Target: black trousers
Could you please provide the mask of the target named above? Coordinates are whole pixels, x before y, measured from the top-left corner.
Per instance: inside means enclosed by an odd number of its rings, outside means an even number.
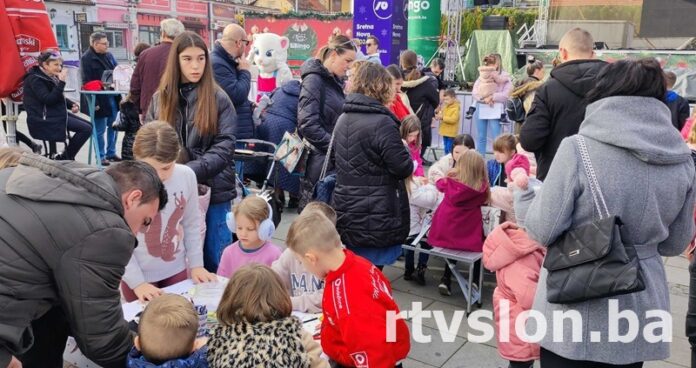
[[[66,148],[65,154],[69,160],[73,160],[81,148],[90,137],[92,132],[92,127],[90,123],[71,114],[68,114],[67,127],[68,132],[72,132],[73,133]]]
[[[60,307],[54,307],[38,319],[32,322],[31,326],[33,331],[34,343],[30,349],[24,354],[17,357],[22,363],[24,368],[63,368],[63,354],[69,334],[69,327],[65,315]]]
[[[640,368],[643,366],[643,362],[634,363],[625,365],[616,365],[587,361],[576,361],[567,359],[545,349],[541,347],[541,354],[540,358],[541,368],[608,368]]]
[[[690,281],[688,305],[686,319],[686,335],[691,346],[691,367],[696,367],[696,262],[692,261],[689,267]]]

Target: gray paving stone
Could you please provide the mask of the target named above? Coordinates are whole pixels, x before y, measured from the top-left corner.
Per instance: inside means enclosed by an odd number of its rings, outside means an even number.
[[[492,368],[507,367],[508,362],[500,358],[495,348],[486,345],[467,342],[464,346],[457,351],[442,367],[445,368],[466,368],[470,367],[483,368]]]
[[[411,322],[407,322],[412,335],[410,355],[407,357],[433,366],[440,367],[458,350],[464,345],[465,340],[460,337],[454,336],[447,336],[445,337],[453,341],[451,342],[444,342],[441,336],[437,331],[425,326],[421,325],[423,334],[431,336],[431,343],[418,343],[413,340],[413,327]]]
[[[424,308],[431,305],[434,301],[431,299],[421,297],[417,295],[402,292],[397,290],[393,290],[392,294],[398,306],[401,311],[410,311],[414,302],[421,302]]]
[[[437,367],[412,359],[409,358],[403,361],[403,367],[406,368],[437,368]]]
[[[668,283],[673,283],[686,286],[690,284],[689,270],[678,267],[666,265],[665,270]]]

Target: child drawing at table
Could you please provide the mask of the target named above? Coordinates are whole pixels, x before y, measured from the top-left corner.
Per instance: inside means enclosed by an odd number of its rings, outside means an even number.
[[[199,327],[199,319],[192,303],[182,296],[173,294],[166,294],[150,302],[142,313],[138,327],[138,336],[135,337],[134,346],[127,358],[127,368],[154,368],[158,367],[167,368],[183,367],[190,368],[208,368],[206,338],[196,339],[197,332]]]
[[[293,310],[302,312],[313,313],[321,312],[322,308],[322,300],[324,288],[324,284],[323,280],[309,272],[293,254],[289,248],[285,248],[279,259],[274,262],[271,267],[281,278],[286,287],[290,292]],[[336,212],[324,202],[314,201],[307,204],[301,214],[316,212],[323,214],[335,225],[337,217]]]
[[[275,229],[272,219],[271,207],[264,198],[257,196],[247,196],[238,204],[234,206],[232,213],[228,215],[227,223],[230,231],[236,234],[238,241],[226,247],[222,254],[217,272],[218,275],[230,278],[241,266],[251,263],[257,263],[269,266],[280,257],[281,251],[279,247],[272,243],[271,239]]]
[[[208,346],[208,360],[211,367],[224,368],[280,367],[295,368],[329,368],[329,363],[320,357],[321,349],[310,333],[304,330],[301,321],[291,315],[292,305],[290,298],[279,277],[270,267],[258,264],[248,264],[238,269],[229,282],[222,296],[217,312],[218,325],[212,328]]]
[[[167,122],[156,121],[145,125],[139,131],[135,139],[133,150],[136,159],[147,163],[155,168],[168,193],[167,206],[153,218],[143,232],[138,234],[138,244],[126,268],[121,285],[123,295],[128,303],[137,299],[143,301],[150,300],[162,294],[161,288],[175,284],[186,279],[188,270],[195,283],[215,281],[216,277],[203,268],[203,242],[200,231],[202,220],[199,208],[197,183],[194,171],[183,164],[175,164],[180,150],[178,134]]]

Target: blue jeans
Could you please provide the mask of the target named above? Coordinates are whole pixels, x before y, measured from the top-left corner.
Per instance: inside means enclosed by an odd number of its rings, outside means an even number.
[[[474,119],[476,126],[477,132],[476,149],[481,155],[485,157],[487,146],[488,128],[490,128],[493,139],[497,138],[501,133],[501,128],[500,119],[479,119],[479,109],[477,109],[474,115]]]
[[[97,143],[100,155],[99,159],[103,160],[108,157],[112,157],[116,155],[116,150],[117,132],[112,127],[112,125],[115,120],[118,109],[114,98],[109,98],[112,109],[112,115],[105,117],[95,118],[95,126],[97,134]],[[106,132],[106,143],[104,138]]]
[[[449,137],[443,136],[444,149],[444,153],[446,154],[450,154],[451,153],[453,149],[453,145],[454,137]]]
[[[207,227],[203,251],[204,259],[204,267],[210,272],[216,272],[218,267],[223,250],[232,243],[232,234],[226,223],[226,219],[227,213],[231,212],[231,202],[228,201],[216,204],[210,204],[205,219]]]
[[[112,128],[112,123],[116,120],[116,116],[119,109],[117,105],[115,97],[111,96],[109,100],[110,100],[111,108],[112,113],[107,122],[107,140],[106,157],[111,157],[116,156],[117,131]]]
[[[405,268],[406,272],[413,272],[415,269],[414,265],[415,261],[415,251],[411,250],[405,250]],[[429,254],[423,252],[419,252],[418,262],[417,266],[422,267],[426,267],[429,259]],[[433,248],[424,240],[420,240],[420,248],[428,250]],[[406,241],[407,244],[411,244],[417,235],[413,235],[408,237]]]

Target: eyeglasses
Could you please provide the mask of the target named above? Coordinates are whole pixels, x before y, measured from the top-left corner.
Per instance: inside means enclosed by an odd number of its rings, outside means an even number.
[[[366,43],[365,45],[368,47],[374,46],[376,44],[370,43]]]
[[[107,41],[103,41],[105,42],[99,42],[97,43],[98,45],[109,46],[109,42]]]

